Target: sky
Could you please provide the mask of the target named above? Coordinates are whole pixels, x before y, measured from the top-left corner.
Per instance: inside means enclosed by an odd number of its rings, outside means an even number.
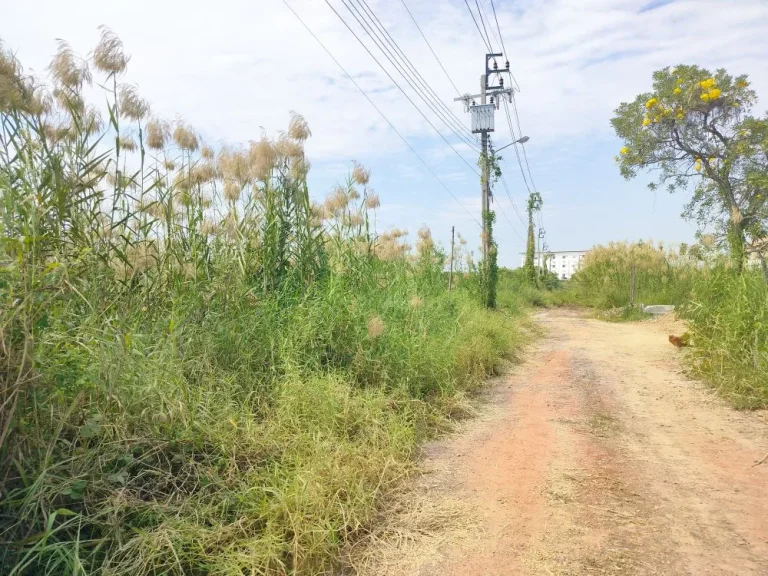
[[[413,92],[372,43],[341,0],[219,0],[215,2],[168,0],[113,2],[101,0],[0,0],[0,38],[28,70],[43,75],[60,37],[85,57],[97,43],[101,24],[119,34],[131,59],[124,81],[135,84],[156,115],[168,119],[183,118],[211,145],[244,143],[286,128],[291,110],[305,116],[313,132],[306,148],[311,164],[310,191],[319,201],[347,176],[355,160],[373,170],[372,185],[382,200],[376,223],[380,230],[394,226],[410,229],[412,240],[418,227],[426,224],[440,243],[447,247],[453,225],[475,250],[479,244],[480,183],[475,171],[478,155],[451,133]],[[621,145],[609,123],[616,106],[650,89],[652,71],[682,63],[749,74],[760,101],[755,112],[763,115],[768,105],[768,3],[764,0],[493,0],[499,25],[497,30],[490,0],[478,0],[493,49],[500,51],[499,31],[519,89],[515,97],[531,175],[524,181],[512,146],[503,151],[501,166],[510,194],[500,184],[494,190],[500,265],[518,267],[526,233],[524,206],[529,187],[540,192],[544,201],[541,220],[550,250],[576,250],[611,241],[647,239],[675,243],[692,241],[696,227],[680,217],[687,195],[648,191],[649,174],[628,182],[619,175],[614,159]],[[487,50],[464,0],[366,0],[369,7],[440,100],[468,127],[469,117],[461,103],[452,101],[458,93],[477,93]],[[493,140],[498,148],[512,141],[503,108],[496,112]],[[289,4],[381,111],[377,111],[288,8]],[[401,92],[329,6],[340,14],[402,88]],[[448,75],[441,68],[406,10],[407,5]],[[477,4],[468,2],[477,19]]]

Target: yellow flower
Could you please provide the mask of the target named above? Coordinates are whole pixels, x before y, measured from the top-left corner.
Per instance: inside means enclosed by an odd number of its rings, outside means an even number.
[[[700,158],[696,158],[694,167],[697,172],[701,170],[701,160]]]
[[[710,90],[709,95],[711,99],[716,99],[720,98],[721,94],[721,90],[717,88],[714,88]]]
[[[681,88],[677,87],[672,91],[676,94],[676,95],[681,93],[682,92]]]
[[[745,88],[748,84],[747,82],[743,80],[739,80],[737,83],[737,87],[741,88]]]
[[[647,126],[651,124],[651,120],[647,117],[645,117],[642,124],[643,126]]]
[[[700,96],[701,100],[705,101],[706,102],[710,100],[710,96],[709,93],[702,93]]]
[[[731,105],[735,108],[738,108],[739,107],[739,103],[737,102],[735,102]]]
[[[715,87],[716,83],[714,79],[715,78],[707,78],[709,79],[700,82],[699,85],[702,89],[704,89],[708,90]]]
[[[620,153],[623,155],[627,154],[629,152],[629,148],[626,146],[625,146],[620,149]]]
[[[676,82],[679,86],[680,85],[683,83],[683,79],[682,77],[678,77]]]
[[[646,102],[645,106],[647,109],[651,109],[653,106],[657,104],[658,100],[655,98],[651,98]]]
[[[677,119],[682,119],[685,117],[685,113],[681,110],[679,111],[678,111],[676,115]]]

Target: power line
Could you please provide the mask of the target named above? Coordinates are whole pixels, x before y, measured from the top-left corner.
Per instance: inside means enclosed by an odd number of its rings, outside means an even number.
[[[478,11],[478,15],[482,24],[487,40],[488,38],[489,47],[491,48],[491,52],[494,52],[490,41],[490,37],[487,31],[485,23],[483,16],[478,0],[474,0]]]
[[[488,41],[487,41],[482,32],[469,5],[468,0],[465,0],[465,3],[468,10],[483,41],[489,52],[493,52]]]
[[[328,0],[325,0],[326,3],[360,44],[368,53],[374,61],[385,73],[411,104],[440,137],[467,166],[477,175],[480,175],[477,171],[456,149],[434,125],[419,107],[413,101],[387,70],[379,61],[346,21],[336,10]],[[363,25],[348,6],[345,0],[342,1],[347,9],[363,27]]]
[[[535,191],[537,188],[534,182],[533,178],[528,161],[525,147],[524,143],[521,144],[523,152],[525,162],[532,185]],[[518,128],[518,129],[522,135],[522,130],[518,112],[516,104],[516,100],[513,93],[512,101]]]
[[[367,94],[315,34],[288,3],[287,0],[283,0],[284,3],[304,27],[317,42],[353,84],[400,138],[417,158],[450,195],[464,210],[477,225],[482,228],[480,223],[459,200],[441,179],[435,173],[399,131],[389,119],[376,105]]]
[[[494,18],[498,32],[498,37],[502,47],[503,52],[508,61],[508,54],[504,43],[502,34],[500,28],[493,0],[490,0]]]
[[[430,50],[451,84],[456,91],[458,96],[462,95],[453,81],[424,34],[421,29],[418,23],[411,12],[406,3],[405,0],[401,0],[402,3],[412,20]]]
[[[518,218],[523,225],[527,226],[526,220],[524,220],[515,204],[508,186],[505,179],[502,174],[501,180],[511,204]]]
[[[399,55],[400,61],[412,75],[408,77],[404,75],[402,69],[397,68],[412,88],[416,88],[409,78],[421,86],[422,90],[416,90],[424,102],[435,112],[451,131],[477,151],[479,148],[472,134],[469,130],[434,91],[386,29],[365,0],[357,0],[358,4],[362,6],[367,15],[382,34],[382,36],[377,35],[377,39],[383,39],[396,53],[387,50],[389,56],[385,55],[390,62],[394,64],[391,56],[396,59]],[[436,105],[438,110],[433,109],[432,105]],[[356,8],[356,12],[365,19]]]
[[[530,194],[532,190],[528,182],[519,152],[517,146],[517,142],[513,146],[522,177],[524,181],[526,188]],[[504,101],[504,105],[509,127],[512,139],[515,140],[516,138],[508,105],[505,99]]]
[[[512,230],[518,237],[521,241],[525,241],[520,234],[514,227],[499,203],[496,203],[496,207],[502,214],[505,219]]]

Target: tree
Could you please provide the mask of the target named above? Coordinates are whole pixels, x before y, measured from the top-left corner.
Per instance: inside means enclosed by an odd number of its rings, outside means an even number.
[[[720,68],[713,76],[708,70],[693,66],[680,65],[673,69],[665,68],[654,73],[652,92],[638,95],[634,101],[622,103],[616,110],[611,123],[624,144],[617,159],[621,173],[627,179],[632,179],[640,169],[659,171],[659,179],[648,186],[653,190],[663,185],[671,193],[693,189],[683,216],[696,220],[702,228],[711,225],[727,240],[734,265],[741,272],[749,245],[756,250],[766,236],[768,179],[768,116],[761,119],[749,115],[757,99],[745,75],[733,77]]]
[[[528,230],[526,252],[526,257],[524,267],[524,276],[531,284],[535,284],[537,275],[534,262],[535,254],[535,238],[533,217],[534,213],[539,211],[543,204],[542,196],[537,192],[531,192],[527,201],[528,223]]]

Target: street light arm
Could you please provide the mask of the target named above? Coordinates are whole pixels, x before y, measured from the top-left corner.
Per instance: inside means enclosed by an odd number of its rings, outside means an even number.
[[[495,152],[498,152],[506,148],[515,144],[523,144],[529,141],[529,137],[527,136],[523,136],[523,137],[497,149]]]

